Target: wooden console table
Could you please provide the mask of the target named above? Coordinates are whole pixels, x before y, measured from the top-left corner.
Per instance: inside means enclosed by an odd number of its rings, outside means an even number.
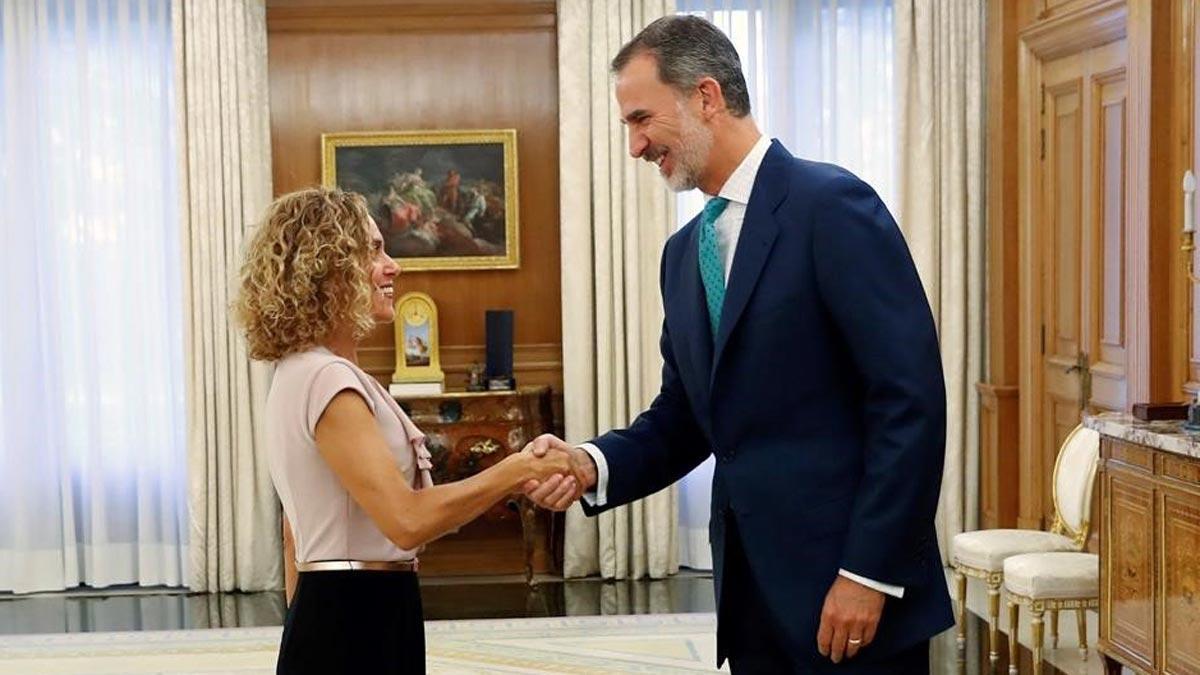
[[[448,392],[440,395],[396,396],[396,400],[427,437],[427,446],[432,456],[434,482],[443,483],[463,479],[498,462],[507,455],[521,451],[527,443],[540,434],[552,432],[554,428],[549,387],[520,387],[516,391]],[[548,571],[557,571],[555,535],[557,520],[551,513],[538,509],[521,494],[514,494],[494,506],[478,520],[500,526],[516,517],[520,520],[525,576],[530,581],[534,572],[535,553],[541,553]],[[457,535],[450,535],[429,545],[422,559],[424,569],[427,559],[435,573],[461,574],[468,571],[437,564],[438,555],[444,552]],[[497,573],[505,570],[485,568],[470,570],[475,573]],[[465,542],[457,542],[459,549],[471,550]]]
[[[1100,628],[1099,646],[1108,673],[1119,673],[1122,664],[1140,673],[1200,674],[1200,436],[1185,434],[1180,422],[1142,422],[1126,415],[1108,413],[1088,418],[1085,424],[1101,433]]]

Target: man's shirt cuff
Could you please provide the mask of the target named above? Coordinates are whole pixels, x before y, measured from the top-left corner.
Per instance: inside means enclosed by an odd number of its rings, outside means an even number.
[[[587,452],[595,463],[597,471],[597,482],[593,489],[584,493],[582,497],[591,507],[604,507],[607,503],[607,486],[609,473],[606,458],[599,448],[589,442],[576,446]]]
[[[839,569],[840,575],[869,588],[897,598],[902,598],[904,593],[904,587],[887,584],[866,578],[843,569]]]

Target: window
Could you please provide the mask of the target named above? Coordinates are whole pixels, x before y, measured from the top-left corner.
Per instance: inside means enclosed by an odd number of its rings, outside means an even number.
[[[0,255],[0,468],[6,482],[0,501],[0,591],[32,591],[88,584],[182,584],[186,543],[186,496],[182,281],[174,123],[172,30],[169,4],[163,0],[36,0],[4,4],[0,17],[0,114],[4,114],[0,149],[0,203],[5,239]]]
[[[764,134],[779,139],[793,154],[808,159],[836,163],[857,174],[873,186],[887,205],[892,206],[895,177],[895,98],[894,94],[892,0],[861,0],[852,4],[835,0],[679,0],[679,12],[708,18],[728,35],[740,54],[750,96],[752,113]],[[704,196],[695,191],[679,196],[678,215],[681,226],[701,211]]]

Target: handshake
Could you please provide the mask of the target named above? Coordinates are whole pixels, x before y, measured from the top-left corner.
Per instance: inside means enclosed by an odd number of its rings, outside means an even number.
[[[551,434],[545,434],[535,439],[524,447],[521,459],[526,465],[531,476],[523,485],[524,493],[537,505],[550,510],[563,511],[596,485],[597,471],[594,461],[586,451],[568,444]]]

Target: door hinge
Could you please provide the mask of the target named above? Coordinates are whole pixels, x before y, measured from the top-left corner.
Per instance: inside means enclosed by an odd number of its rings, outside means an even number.
[[[1046,131],[1043,127],[1040,131],[1040,159],[1044,161],[1046,154]]]
[[[1043,114],[1046,112],[1046,99],[1045,86],[1043,82],[1040,87],[1041,98],[1040,103],[1040,113]]]
[[[1041,353],[1043,356],[1046,352],[1046,333],[1045,326],[1046,325],[1042,324],[1040,334]]]

